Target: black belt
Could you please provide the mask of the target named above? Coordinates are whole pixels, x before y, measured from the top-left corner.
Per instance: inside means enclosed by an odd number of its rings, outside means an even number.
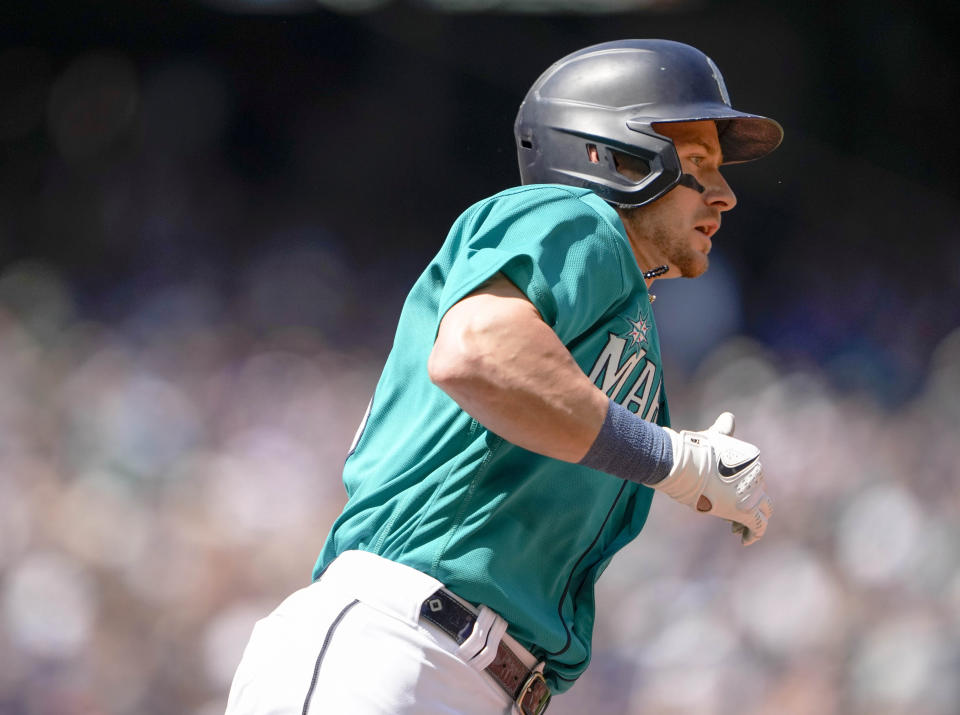
[[[540,715],[545,712],[551,698],[551,694],[542,673],[527,668],[518,656],[509,649],[501,639],[494,661],[485,669],[504,690],[525,715]],[[421,617],[429,621],[444,631],[460,645],[470,636],[478,616],[442,588],[423,602],[421,609]]]

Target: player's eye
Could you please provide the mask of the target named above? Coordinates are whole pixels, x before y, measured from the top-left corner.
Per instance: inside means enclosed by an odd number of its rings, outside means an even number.
[[[695,166],[699,167],[704,162],[705,157],[699,155],[695,155],[688,158]]]

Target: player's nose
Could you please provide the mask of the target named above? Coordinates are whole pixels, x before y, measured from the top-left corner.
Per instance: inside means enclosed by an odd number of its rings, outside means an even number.
[[[706,204],[722,212],[728,211],[735,207],[737,203],[737,199],[731,187],[721,173],[717,171],[713,175],[707,185],[703,197]]]

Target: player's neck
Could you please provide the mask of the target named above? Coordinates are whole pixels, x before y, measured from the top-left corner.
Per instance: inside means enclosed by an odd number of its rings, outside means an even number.
[[[662,276],[668,271],[668,267],[659,252],[645,242],[638,241],[631,235],[628,228],[628,236],[630,240],[631,247],[634,258],[638,267],[643,274],[648,290],[657,278]]]
[[[655,280],[667,272],[666,262],[660,252],[638,232],[637,227],[623,209],[617,209],[629,241],[636,264],[643,274],[648,290]]]

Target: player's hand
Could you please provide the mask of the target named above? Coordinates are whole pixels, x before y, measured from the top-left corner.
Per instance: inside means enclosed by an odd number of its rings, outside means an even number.
[[[732,521],[734,533],[740,533],[743,544],[749,545],[762,538],[772,511],[772,502],[766,494],[759,449],[754,445],[732,437],[734,429],[734,416],[726,411],[705,431],[675,431],[665,427],[672,440],[674,465],[666,478],[652,486],[696,510]]]

